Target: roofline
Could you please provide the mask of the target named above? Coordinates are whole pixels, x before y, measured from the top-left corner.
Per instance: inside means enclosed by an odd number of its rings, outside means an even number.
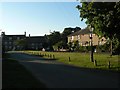
[[[46,37],[44,36],[30,36],[31,39],[32,37],[34,38],[37,37],[35,38],[40,37]],[[29,38],[29,36],[26,36],[26,38]]]
[[[79,33],[79,32],[83,32],[83,30],[86,30],[87,29],[90,30],[88,28],[82,29],[80,31],[78,31],[71,34],[66,37],[70,37],[70,36],[83,35],[83,33],[81,34],[81,33]],[[90,34],[90,33],[85,33],[85,34]],[[76,33],[78,32],[79,34],[75,34]],[[75,35],[74,35],[75,34]]]
[[[19,35],[6,35],[5,33],[5,36],[26,36],[24,34],[22,35],[23,34]]]

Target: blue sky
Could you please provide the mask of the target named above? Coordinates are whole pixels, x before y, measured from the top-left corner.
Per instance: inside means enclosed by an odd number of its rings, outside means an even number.
[[[79,12],[76,7],[76,6],[81,3],[78,2],[2,2],[2,4],[0,4],[0,7],[2,7],[2,10],[0,10],[2,14],[2,24],[0,27],[1,30],[6,32],[6,34],[24,34],[25,30],[27,33],[27,35],[30,34],[33,36],[40,35],[42,36],[46,34],[49,34],[50,31],[57,31],[61,32],[67,27],[74,27],[79,26],[77,27],[85,28],[86,26],[85,22],[80,20],[79,14],[80,16]]]

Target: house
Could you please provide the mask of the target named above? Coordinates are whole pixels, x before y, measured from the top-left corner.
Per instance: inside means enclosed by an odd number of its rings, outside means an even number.
[[[47,40],[45,37],[46,36],[30,36],[30,35],[29,33],[29,37],[26,37],[26,41],[27,45],[26,49],[31,50],[42,50],[43,49],[45,44],[46,44]]]
[[[5,32],[2,32],[1,36],[2,38],[2,46],[3,46],[5,51],[16,50],[18,50],[22,48],[23,47],[19,45],[15,45],[16,40],[19,40],[27,38],[26,37],[26,33],[22,35],[6,35]]]
[[[79,45],[82,46],[90,46],[91,45],[91,41],[92,39],[92,44],[93,46],[102,45],[105,43],[106,43],[106,39],[104,37],[100,38],[99,38],[97,34],[96,36],[96,34],[91,32],[88,28],[87,28],[80,30],[67,36],[68,38],[68,43],[70,43],[70,42],[74,44],[75,41],[78,41]],[[92,38],[91,40],[91,36],[92,34]]]
[[[30,33],[28,37],[26,36],[26,32],[22,35],[6,35],[5,32],[2,32],[1,37],[2,35],[2,47],[3,47],[5,51],[17,50],[21,50],[25,49],[30,50],[42,50],[42,49],[46,43],[47,41],[47,39],[43,36],[30,36]],[[18,45],[15,44],[17,40],[21,41],[19,40],[24,40],[24,42],[25,40],[24,45],[16,44]]]

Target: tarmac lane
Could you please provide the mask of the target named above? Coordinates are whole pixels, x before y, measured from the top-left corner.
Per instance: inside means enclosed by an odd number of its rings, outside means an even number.
[[[96,70],[83,68],[73,66],[64,64],[56,61],[51,61],[47,59],[41,57],[29,55],[21,53],[17,53],[11,52],[10,53],[11,58],[18,60],[20,63],[21,64],[25,66],[35,77],[45,84],[46,84],[47,88],[120,88],[119,86],[120,82],[119,83],[120,78],[119,77],[120,73],[107,71],[100,70]]]

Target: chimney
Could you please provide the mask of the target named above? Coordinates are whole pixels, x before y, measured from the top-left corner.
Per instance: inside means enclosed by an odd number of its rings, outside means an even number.
[[[26,30],[24,33],[25,37],[26,35]]]
[[[2,37],[5,36],[5,32],[1,32],[1,35]]]
[[[30,39],[30,35],[29,33],[29,37]]]

